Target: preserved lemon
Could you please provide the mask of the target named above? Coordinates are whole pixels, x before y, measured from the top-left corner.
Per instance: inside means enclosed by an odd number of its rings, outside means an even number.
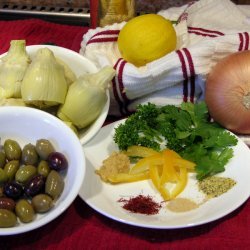
[[[121,30],[118,37],[118,47],[121,54],[124,59],[138,67],[142,66],[148,63],[164,56],[172,51],[176,49],[177,38],[176,33],[171,21],[157,14],[145,14],[134,18],[127,22]]]

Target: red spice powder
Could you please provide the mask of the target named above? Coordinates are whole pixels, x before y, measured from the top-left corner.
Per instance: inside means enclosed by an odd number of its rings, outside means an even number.
[[[152,197],[148,195],[149,196],[145,196],[140,194],[140,195],[126,199],[122,198],[117,201],[123,203],[124,203],[122,207],[127,210],[134,213],[138,213],[148,215],[153,215],[158,213],[162,206],[162,205],[154,201]]]

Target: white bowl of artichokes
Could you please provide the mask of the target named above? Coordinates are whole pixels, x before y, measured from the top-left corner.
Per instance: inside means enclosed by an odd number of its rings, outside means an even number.
[[[0,133],[0,235],[12,235],[30,231],[40,227],[49,223],[65,211],[72,203],[78,194],[85,175],[85,158],[82,146],[76,134],[63,122],[47,112],[37,109],[29,107],[12,107],[8,106],[0,108],[0,120],[1,120]]]
[[[4,54],[0,56],[0,106],[29,106],[49,112],[65,122],[78,136],[82,145],[88,142],[99,130],[102,126],[108,114],[110,100],[108,87],[115,74],[114,68],[108,67],[98,70],[94,64],[88,59],[73,51],[62,47],[50,45],[36,45],[26,46],[26,40],[12,40],[8,51]]]

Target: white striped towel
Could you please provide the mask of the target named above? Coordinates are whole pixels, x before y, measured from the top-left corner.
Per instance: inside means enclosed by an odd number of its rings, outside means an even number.
[[[125,25],[125,22],[121,23],[89,30],[84,36],[81,45],[80,53],[94,62],[98,68],[108,65],[113,66],[117,72],[110,89],[111,99],[109,114],[119,116],[128,114],[136,109],[136,106],[141,103],[153,102],[158,105],[162,105],[171,104],[178,105],[183,101],[187,101],[196,102],[204,99],[204,89],[206,77],[211,68],[222,58],[233,52],[245,50],[249,50],[250,26],[249,17],[239,6],[228,0],[202,0],[179,7],[175,7],[160,11],[159,14],[173,21],[177,21],[175,28],[177,36],[177,47],[175,51],[142,67],[136,67],[122,59],[117,46],[117,40],[120,29]]]

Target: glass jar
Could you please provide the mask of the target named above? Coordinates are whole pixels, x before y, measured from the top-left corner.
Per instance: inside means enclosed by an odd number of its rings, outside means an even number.
[[[107,25],[110,25],[114,23],[118,23],[129,20],[135,16],[135,1],[133,0],[99,0],[98,7],[98,26],[103,27]]]

